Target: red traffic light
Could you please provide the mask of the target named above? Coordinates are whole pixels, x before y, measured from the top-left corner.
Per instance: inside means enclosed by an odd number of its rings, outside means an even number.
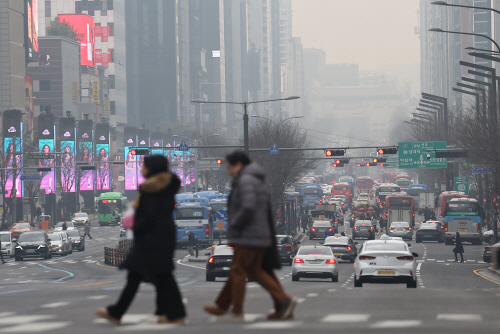
[[[136,150],[132,149],[133,150],[130,150],[131,155],[137,155],[137,154]]]
[[[326,156],[332,156],[332,151],[330,150],[326,150],[325,152]]]
[[[384,154],[384,150],[382,149],[378,149],[378,153],[379,155],[383,155]]]
[[[377,151],[377,152],[379,155],[396,154],[398,152],[398,148],[379,148]]]
[[[370,165],[370,163],[366,163],[365,166],[369,167]]]
[[[376,159],[375,157],[373,160],[373,163],[377,163],[378,161],[377,157]]]
[[[220,165],[221,163],[222,165],[222,159],[218,159],[217,158],[216,163]]]

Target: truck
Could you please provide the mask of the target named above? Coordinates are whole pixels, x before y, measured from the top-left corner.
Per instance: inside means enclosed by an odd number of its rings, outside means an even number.
[[[421,192],[420,194],[419,192],[418,205],[417,203],[418,211],[419,213],[423,213],[423,212],[426,207],[433,211],[435,214],[435,200],[436,198],[434,193],[430,192]]]
[[[320,204],[315,206],[310,210],[311,216],[311,221],[330,221],[332,226],[336,234],[338,231],[338,221],[336,213],[337,211],[335,204]]]

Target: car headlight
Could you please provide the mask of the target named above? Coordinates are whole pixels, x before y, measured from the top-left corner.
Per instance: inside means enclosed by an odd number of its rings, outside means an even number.
[[[23,249],[21,246],[16,246],[16,249],[24,250]]]
[[[74,243],[80,243],[80,240],[75,240]]]
[[[64,245],[60,244],[59,243],[58,247],[62,247]]]

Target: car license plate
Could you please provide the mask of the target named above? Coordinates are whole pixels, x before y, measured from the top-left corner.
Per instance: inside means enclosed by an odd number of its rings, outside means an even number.
[[[340,256],[343,254],[339,253],[334,253],[335,256]]]
[[[467,229],[465,228],[462,228],[458,229],[458,232],[462,233],[466,233],[467,231]]]
[[[25,251],[28,253],[35,253],[35,250],[33,249],[29,249]]]
[[[379,270],[378,273],[378,275],[395,275],[395,271],[391,270]]]

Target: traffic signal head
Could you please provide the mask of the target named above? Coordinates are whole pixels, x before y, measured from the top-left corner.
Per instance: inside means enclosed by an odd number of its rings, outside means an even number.
[[[336,156],[344,156],[345,152],[345,150],[331,150],[327,149],[329,150],[325,150],[325,154],[327,157]]]
[[[336,167],[344,167],[344,163],[340,162],[337,163],[337,161],[340,161],[338,160],[337,159],[336,164],[335,162],[332,166],[335,168]]]
[[[216,159],[216,163],[220,165],[221,163],[222,165],[222,159],[218,158],[220,159]]]
[[[377,158],[373,158],[373,163],[377,163],[379,160]]]
[[[377,160],[378,163],[384,162],[387,162],[387,158],[377,158],[378,162]]]
[[[368,167],[373,166],[377,166],[377,162],[370,162],[372,163],[369,162],[364,165]]]
[[[381,155],[395,154],[399,151],[398,150],[397,148],[379,148],[377,151],[378,154]]]
[[[130,150],[131,155],[149,155],[149,149],[135,149],[135,148]]]

